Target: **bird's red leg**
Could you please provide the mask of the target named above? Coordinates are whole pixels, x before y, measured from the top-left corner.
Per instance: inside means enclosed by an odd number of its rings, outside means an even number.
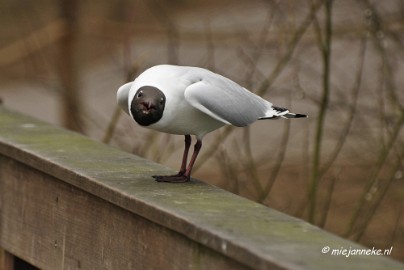
[[[191,159],[187,169],[184,175],[185,176],[189,179],[190,179],[191,172],[194,164],[202,146],[202,141],[198,139],[194,147],[194,151]]]
[[[184,175],[184,174],[186,171],[187,159],[189,150],[191,143],[191,136],[189,135],[185,135],[185,146],[182,161],[181,167],[179,172],[178,175]]]
[[[185,146],[182,161],[180,170],[178,174],[166,176],[152,176],[159,182],[170,182],[175,183],[186,182],[190,180],[189,173],[188,176],[186,174],[188,171],[186,167],[189,149],[191,144],[191,136],[189,135],[185,135]]]

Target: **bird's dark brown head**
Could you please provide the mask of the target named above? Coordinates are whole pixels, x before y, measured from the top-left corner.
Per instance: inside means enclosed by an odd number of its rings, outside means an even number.
[[[144,126],[148,126],[157,122],[162,118],[166,100],[164,93],[156,87],[148,86],[144,86],[139,88],[134,97],[131,103],[131,108],[130,106],[131,113],[135,121],[140,125]]]

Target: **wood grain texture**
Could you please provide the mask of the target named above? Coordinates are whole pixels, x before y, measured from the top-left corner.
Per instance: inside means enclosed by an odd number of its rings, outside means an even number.
[[[320,253],[324,245],[333,248],[365,248],[359,245],[335,236],[305,222],[193,179],[190,183],[182,184],[156,183],[151,175],[170,173],[171,170],[149,161],[104,145],[82,136],[5,109],[0,106],[0,246],[19,257],[43,269],[239,269],[247,268],[260,269],[339,269],[344,265],[350,269],[402,269],[403,265],[384,256],[355,256],[349,258]]]
[[[15,161],[2,158],[1,163],[2,180],[0,184],[0,191],[9,191],[1,198],[2,212],[1,210],[2,226],[6,228],[1,235],[0,242],[4,248],[12,252],[32,264],[42,269],[246,269],[248,268],[215,252],[191,240],[180,234],[149,221],[142,217],[127,211],[81,190]]]

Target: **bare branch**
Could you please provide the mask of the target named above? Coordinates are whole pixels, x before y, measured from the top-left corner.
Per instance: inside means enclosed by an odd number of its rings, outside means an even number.
[[[311,177],[309,187],[308,197],[309,203],[309,208],[308,217],[310,222],[314,223],[315,221],[316,206],[317,192],[320,175],[319,169],[320,165],[323,131],[324,133],[324,125],[326,113],[329,101],[330,85],[330,75],[331,53],[332,22],[332,0],[326,0],[325,3],[326,18],[325,27],[325,35],[324,44],[322,45],[323,67],[324,72],[323,77],[323,91],[316,126],[316,131],[314,149],[314,153]]]

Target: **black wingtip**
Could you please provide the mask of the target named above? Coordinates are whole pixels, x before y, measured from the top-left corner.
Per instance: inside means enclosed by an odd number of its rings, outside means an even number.
[[[295,113],[294,118],[308,118],[308,116],[304,114],[296,114]]]

